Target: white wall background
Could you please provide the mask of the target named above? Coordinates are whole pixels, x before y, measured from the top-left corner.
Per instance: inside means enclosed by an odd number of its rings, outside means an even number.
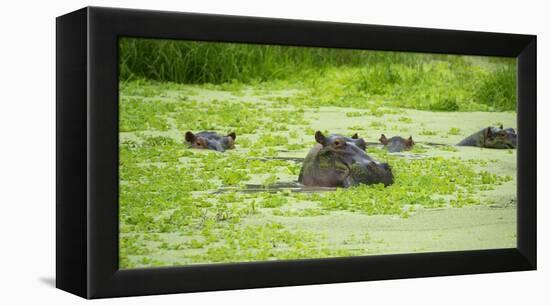
[[[144,305],[153,303],[165,305],[343,305],[351,304],[390,305],[497,305],[539,304],[549,300],[550,273],[548,269],[548,224],[549,210],[544,207],[549,198],[548,193],[543,190],[549,183],[549,162],[543,159],[550,148],[546,140],[550,128],[545,116],[550,115],[548,103],[549,94],[544,85],[550,86],[548,80],[550,45],[549,10],[543,1],[479,1],[463,0],[450,2],[417,0],[411,1],[353,1],[343,0],[333,1],[259,0],[129,1],[114,0],[102,1],[60,0],[56,1],[3,1],[0,7],[0,204],[0,305],[38,304],[73,305],[86,302],[67,293],[54,289],[55,265],[55,188],[55,17],[87,5],[123,7],[333,21],[424,27],[538,34],[538,92],[539,144],[538,152],[539,246],[539,271],[448,277],[262,289],[101,300],[93,301],[97,304]]]

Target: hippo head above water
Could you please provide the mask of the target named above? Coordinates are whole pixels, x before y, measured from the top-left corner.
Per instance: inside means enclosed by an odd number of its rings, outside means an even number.
[[[501,149],[512,149],[517,147],[517,135],[516,131],[512,128],[504,129],[502,125],[499,127],[488,127],[481,130],[469,136],[457,144],[460,146],[473,146],[486,148]]]
[[[378,163],[365,153],[365,151],[356,144],[353,137],[351,138],[339,135],[324,136],[319,130],[315,134],[315,138],[318,144],[314,146],[305,158],[299,177],[299,182],[304,185],[309,186],[334,187],[348,187],[360,184],[376,184],[381,183],[386,186],[393,183],[393,175],[390,166],[386,163]]]
[[[400,152],[404,150],[409,150],[416,144],[413,140],[411,135],[410,137],[406,139],[400,136],[395,136],[388,139],[384,134],[381,134],[379,141],[386,147],[389,152]]]
[[[204,149],[208,149],[223,152],[228,149],[233,149],[236,137],[236,134],[233,132],[225,136],[222,136],[214,132],[201,132],[194,134],[188,130],[185,135],[185,139],[191,148]]]

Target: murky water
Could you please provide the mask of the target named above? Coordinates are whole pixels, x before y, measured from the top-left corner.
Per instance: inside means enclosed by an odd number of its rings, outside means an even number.
[[[485,161],[485,165],[477,165],[477,169],[500,175],[510,175],[513,179],[491,190],[478,191],[477,197],[484,200],[491,199],[492,205],[477,205],[461,208],[417,209],[407,218],[391,215],[369,215],[347,211],[329,211],[319,212],[318,204],[310,201],[293,201],[280,209],[281,215],[275,214],[272,208],[257,208],[257,213],[242,218],[240,226],[259,225],[277,222],[292,231],[306,231],[326,236],[327,247],[362,250],[362,254],[384,254],[516,247],[516,150],[497,150],[453,146],[463,138],[489,125],[503,124],[507,127],[516,128],[516,114],[509,112],[494,113],[476,112],[434,112],[395,108],[395,113],[380,116],[363,115],[359,117],[346,116],[351,112],[365,112],[361,109],[329,106],[305,111],[304,116],[310,123],[306,126],[291,125],[279,135],[287,135],[294,132],[298,133],[294,143],[314,143],[313,135],[305,130],[319,130],[346,135],[351,135],[356,132],[367,141],[367,153],[377,158],[383,147],[378,141],[379,135],[413,137],[419,150],[408,152],[392,153],[391,156],[409,160],[414,160],[437,157]],[[226,186],[204,192],[214,195],[225,194],[236,191],[243,194],[268,193],[322,193],[333,192],[337,188],[311,187],[303,186],[297,182],[297,175],[281,173],[276,182],[267,186],[261,183],[265,176],[250,173],[250,178],[242,187]],[[271,105],[272,101],[266,98],[276,96],[292,96],[296,91],[264,92],[258,96],[251,89],[237,96],[227,92],[190,87],[193,92],[193,99],[205,103],[216,100],[249,101]],[[173,250],[157,249],[158,242],[150,242],[149,246],[155,250],[151,257],[167,263],[189,264],[188,256],[204,253],[206,249]],[[291,150],[277,147],[277,156],[256,157],[250,160],[278,160],[301,165],[310,148]],[[181,142],[184,134],[171,122],[172,128],[167,131],[143,131],[145,135],[170,137]],[[186,237],[172,233],[160,233],[161,240],[170,243],[182,243],[198,237]],[[239,140],[256,141],[258,134],[244,134],[237,137],[236,148],[233,153],[248,152],[239,146]],[[134,133],[121,133],[121,140],[136,138]],[[167,100],[178,93],[170,92],[165,96]],[[187,158],[181,158],[181,164],[185,166]],[[311,215],[293,215],[313,211]],[[356,239],[365,235],[369,238]]]

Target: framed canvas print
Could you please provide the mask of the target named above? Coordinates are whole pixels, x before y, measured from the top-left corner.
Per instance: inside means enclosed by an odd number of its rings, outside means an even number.
[[[536,269],[536,37],[532,35],[489,33],[136,10],[89,7],[57,18],[57,287],[87,298],[92,298],[451,275]]]

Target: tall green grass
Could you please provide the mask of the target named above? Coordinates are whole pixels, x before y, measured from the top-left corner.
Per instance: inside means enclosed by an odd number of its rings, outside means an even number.
[[[304,70],[319,69],[342,66],[361,66],[375,64],[401,63],[411,66],[437,58],[446,59],[446,55],[434,55],[399,52],[389,52],[323,48],[296,47],[288,46],[245,44],[147,39],[124,38],[120,40],[120,76],[123,81],[134,78],[142,78],[181,83],[208,83],[219,84],[233,81],[248,82],[253,80],[266,81],[288,78],[297,74],[303,75]]]
[[[309,87],[315,95],[324,96],[325,100],[349,99],[359,95],[387,100],[398,106],[439,111],[476,110],[515,110],[516,100],[516,76],[515,59],[395,52],[247,44],[126,38],[122,38],[119,45],[120,67],[120,77],[122,81],[141,79],[191,84],[211,83],[216,84],[232,83],[253,84],[278,80],[288,80]],[[337,75],[339,71],[345,76]]]
[[[509,110],[516,110],[516,68],[509,65],[505,65],[497,70],[484,76],[475,91],[475,100],[483,101],[494,109]]]

